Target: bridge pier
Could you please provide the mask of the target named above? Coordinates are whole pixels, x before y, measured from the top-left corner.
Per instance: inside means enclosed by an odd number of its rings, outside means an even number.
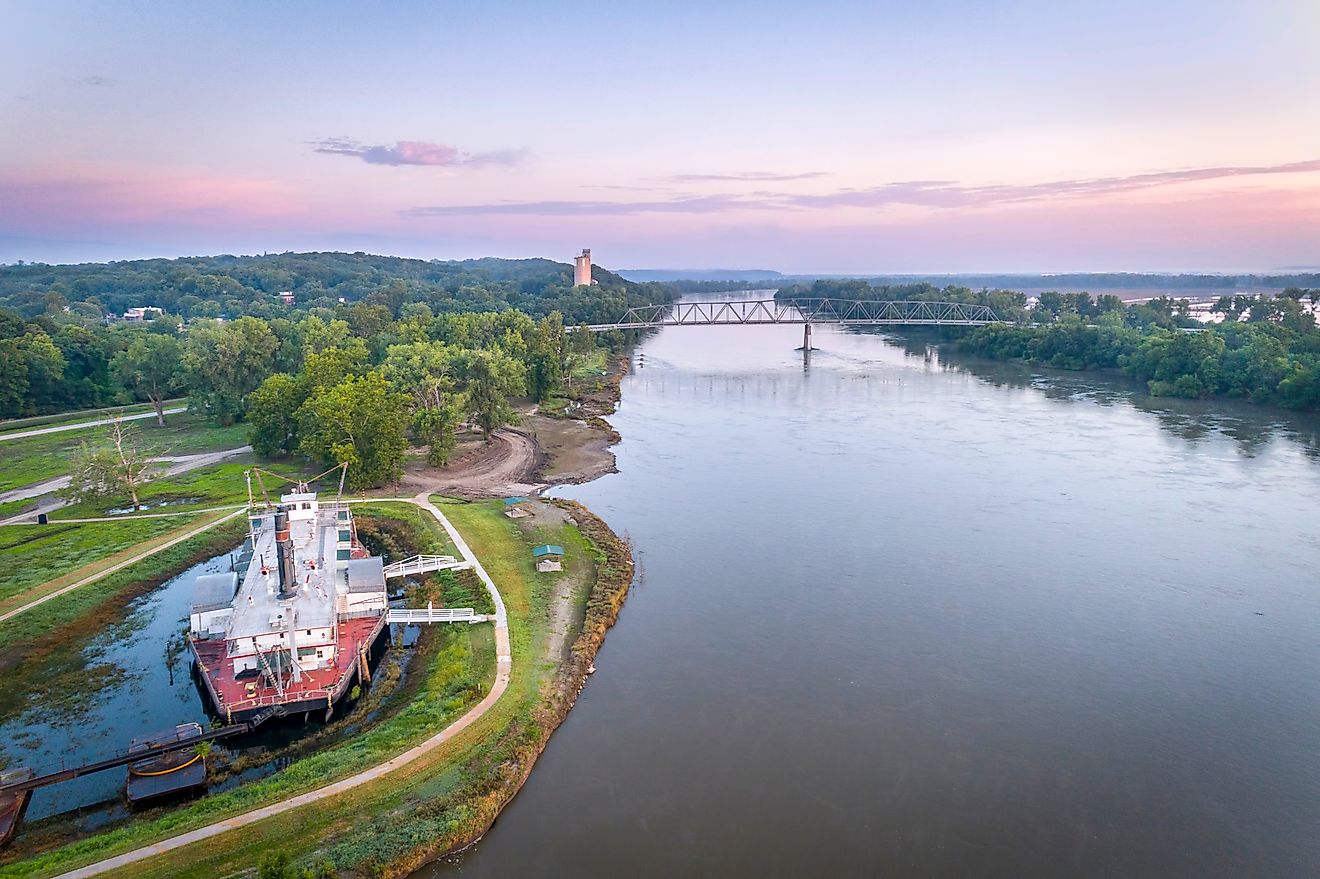
[[[812,336],[812,326],[810,322],[806,322],[804,326],[802,351],[806,354],[809,354],[812,349],[811,334]]]

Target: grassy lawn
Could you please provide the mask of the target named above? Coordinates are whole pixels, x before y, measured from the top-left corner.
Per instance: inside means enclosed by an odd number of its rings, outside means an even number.
[[[140,513],[184,513],[194,510],[247,503],[245,471],[251,468],[256,460],[251,454],[236,457],[217,464],[147,483],[139,492],[139,497],[145,508]],[[61,508],[51,513],[52,520],[107,516],[111,510],[126,510],[130,504],[122,498],[82,502]],[[131,511],[116,515],[132,516]]]
[[[597,349],[588,354],[569,354],[568,373],[575,381],[598,378],[607,371],[607,353],[602,349]]]
[[[221,876],[254,867],[263,853],[277,848],[311,864],[327,857],[345,869],[387,863],[402,853],[470,826],[489,806],[485,799],[505,764],[505,751],[522,743],[534,708],[554,668],[537,660],[546,637],[540,584],[534,578],[528,541],[495,503],[448,505],[444,508],[496,581],[508,609],[514,664],[510,688],[487,714],[452,740],[383,780],[153,860],[110,874],[125,876]],[[22,862],[0,865],[0,877],[51,875],[316,787],[382,761],[442,729],[487,693],[494,678],[494,650],[490,624],[452,628],[429,668],[426,683],[416,698],[397,714],[353,740],[297,761],[272,777],[203,799],[157,818],[145,819]]]
[[[0,529],[0,557],[5,562],[0,568],[0,613],[36,597],[44,590],[33,591],[33,587],[50,582],[52,590],[89,574],[121,558],[130,557],[146,540],[159,543],[192,527],[196,517],[188,517],[183,520],[133,520],[121,522],[7,526]]]
[[[444,530],[431,514],[409,503],[389,502],[374,502],[370,503],[354,503],[351,508],[358,527],[360,538],[367,537],[367,533],[378,523],[382,525],[389,523],[409,530],[407,546],[417,546],[419,554],[457,556],[457,551]],[[368,540],[369,548],[383,556],[387,564],[408,557],[400,552],[390,552],[388,548],[371,547]]]
[[[70,458],[84,442],[95,444],[105,436],[105,427],[96,427],[0,442],[0,492],[37,483],[68,474]],[[167,417],[166,428],[159,428],[151,418],[134,422],[140,447],[156,449],[158,454],[180,455],[223,450],[240,447],[247,444],[247,426],[241,424],[228,427],[217,426],[192,413],[181,413]]]
[[[7,433],[102,419],[115,415],[130,415],[154,411],[154,406],[148,402],[128,405],[61,413],[0,421],[0,437]],[[179,398],[165,403],[166,410],[187,404],[187,398]]]

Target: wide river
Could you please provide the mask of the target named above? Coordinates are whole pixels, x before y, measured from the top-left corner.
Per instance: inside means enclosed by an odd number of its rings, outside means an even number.
[[[582,500],[635,544],[642,571],[584,693],[517,797],[484,840],[465,854],[419,873],[430,877],[671,876],[1320,876],[1320,476],[1316,421],[1240,405],[1150,400],[1121,379],[964,360],[882,336],[818,327],[809,368],[803,368],[798,327],[668,328],[641,346],[617,416],[619,473],[560,493]]]

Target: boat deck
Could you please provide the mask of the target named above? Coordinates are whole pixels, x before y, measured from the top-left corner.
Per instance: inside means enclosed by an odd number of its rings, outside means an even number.
[[[317,703],[323,706],[331,705],[346,690],[353,676],[360,650],[370,646],[386,623],[386,617],[382,615],[348,620],[339,624],[339,646],[333,666],[322,669],[303,671],[301,682],[286,685],[282,696],[274,686],[267,686],[261,676],[236,679],[226,653],[226,641],[222,639],[192,641],[192,646],[218,713],[227,718],[269,706],[308,704],[295,710],[307,710]],[[248,684],[254,685],[255,697],[249,697],[247,691]]]

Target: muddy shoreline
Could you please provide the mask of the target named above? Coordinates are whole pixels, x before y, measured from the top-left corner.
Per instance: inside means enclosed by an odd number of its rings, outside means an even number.
[[[581,631],[569,648],[569,653],[545,688],[542,702],[535,710],[531,735],[519,730],[513,737],[518,741],[501,768],[502,782],[474,802],[474,823],[456,842],[431,848],[425,844],[397,858],[383,869],[381,876],[403,877],[438,859],[455,855],[479,842],[496,822],[500,813],[516,796],[528,779],[537,759],[548,744],[551,736],[567,716],[584,687],[606,634],[616,621],[633,579],[634,565],[631,546],[616,535],[604,521],[577,502],[553,498],[549,502],[563,510],[588,540],[605,558],[598,565],[595,581],[588,595]]]
[[[618,470],[612,448],[622,438],[604,418],[613,413],[620,399],[620,382],[631,366],[629,355],[621,354],[610,357],[607,374],[594,387],[575,393],[561,413],[529,403],[519,406],[520,424],[496,430],[489,443],[471,434],[461,438],[450,464],[441,468],[427,466],[419,456],[408,463],[398,489],[408,494],[424,491],[471,499],[537,494],[553,485],[582,484]]]

